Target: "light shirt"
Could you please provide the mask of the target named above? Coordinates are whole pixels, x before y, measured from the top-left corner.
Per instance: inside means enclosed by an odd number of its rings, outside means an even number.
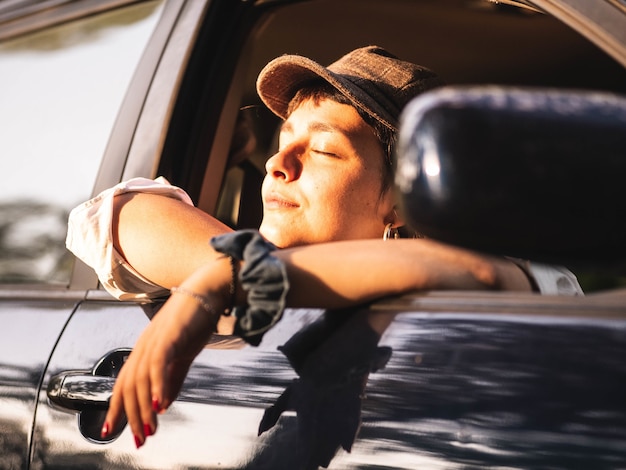
[[[112,231],[113,201],[115,196],[130,192],[138,192],[156,194],[177,199],[193,206],[193,202],[185,191],[172,185],[163,176],[154,180],[143,178],[136,178],[120,183],[73,209],[69,216],[66,247],[95,271],[103,287],[117,299],[126,300],[148,301],[169,295],[169,290],[148,280],[133,268],[114,247]]]

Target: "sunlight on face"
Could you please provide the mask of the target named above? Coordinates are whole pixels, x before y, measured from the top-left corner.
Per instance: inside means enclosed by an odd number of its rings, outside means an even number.
[[[372,128],[366,124],[353,107],[323,98],[317,105],[311,100],[304,101],[289,117],[284,123],[280,134],[279,151],[266,162],[267,173],[262,188],[264,215],[260,230],[263,235],[278,246],[284,247],[329,241],[381,237],[386,223],[392,219],[393,201],[389,190],[381,195],[383,175],[384,154]]]

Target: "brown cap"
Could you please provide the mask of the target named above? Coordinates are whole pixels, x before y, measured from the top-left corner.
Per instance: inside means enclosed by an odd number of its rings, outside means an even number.
[[[398,119],[403,108],[413,97],[429,89],[442,85],[443,81],[432,70],[399,59],[379,46],[369,46],[354,50],[327,67],[322,66],[311,59],[297,55],[286,55],[279,57],[268,63],[260,73],[257,82],[257,91],[263,102],[279,117],[286,119],[289,102],[306,83],[317,78],[322,78],[346,96],[354,106],[362,110],[392,130],[397,131]]]

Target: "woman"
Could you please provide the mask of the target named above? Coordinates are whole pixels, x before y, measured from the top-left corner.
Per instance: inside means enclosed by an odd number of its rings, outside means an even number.
[[[209,237],[231,231],[228,227],[189,205],[188,197],[170,186],[142,181],[122,185],[80,208],[71,218],[67,245],[96,269],[104,285],[119,298],[153,298],[173,293],[141,336],[117,380],[102,433],[106,437],[125,413],[139,448],[156,430],[158,413],[165,411],[177,395],[190,365],[215,329],[233,328],[232,317],[224,317],[235,305],[242,307],[234,324],[235,332],[254,345],[266,330],[279,320],[284,306],[341,308],[412,290],[441,289],[497,289],[530,291],[533,287],[533,277],[509,260],[487,257],[427,240],[402,239],[384,242],[379,238],[394,231],[403,223],[396,211],[391,184],[391,155],[400,111],[413,96],[442,83],[436,75],[425,68],[399,60],[381,48],[371,46],[353,51],[327,68],[300,56],[283,56],[269,63],[261,73],[257,83],[259,94],[270,109],[285,120],[281,128],[278,152],[267,161],[262,194],[265,213],[258,233],[249,231],[208,241]],[[110,200],[110,211],[102,210],[102,200]],[[99,238],[97,251],[86,240]],[[109,233],[108,224],[112,225],[111,238],[93,233]],[[571,275],[566,272],[556,272],[554,278]]]

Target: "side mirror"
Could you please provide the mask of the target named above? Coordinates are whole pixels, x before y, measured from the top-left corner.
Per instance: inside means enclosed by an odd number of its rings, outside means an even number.
[[[626,272],[626,98],[602,93],[494,87],[446,87],[419,96],[408,105],[401,118],[396,166],[395,180],[404,215],[411,225],[426,236],[449,243],[485,252],[577,267]]]

